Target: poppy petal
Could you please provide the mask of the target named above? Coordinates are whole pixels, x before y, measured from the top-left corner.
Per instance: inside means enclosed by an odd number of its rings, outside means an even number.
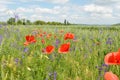
[[[58,50],[59,53],[68,53],[69,52],[70,44],[71,43],[65,43],[67,44],[62,44]]]
[[[66,33],[64,36],[64,40],[70,39],[74,39],[74,34],[70,33]]]
[[[30,36],[28,34],[26,37],[26,41],[29,41],[30,40]]]
[[[51,54],[54,50],[54,46],[50,45],[49,44],[46,48],[46,52],[47,54]]]
[[[24,46],[28,46],[29,44],[30,43],[26,41],[24,44]]]
[[[106,72],[104,75],[104,79],[107,80],[118,80],[120,79],[116,76],[118,75],[116,75],[111,72]]]
[[[110,65],[120,65],[120,53],[118,52],[111,52],[113,53],[109,53],[106,55],[104,60],[105,64]]]
[[[29,35],[26,36],[26,41],[30,43],[35,43],[36,41],[34,36],[32,34],[31,36]],[[27,44],[27,43],[26,42],[26,44]]]
[[[109,65],[113,65],[115,63],[114,54],[115,53],[108,53],[105,57],[104,61],[105,63],[105,64]]]

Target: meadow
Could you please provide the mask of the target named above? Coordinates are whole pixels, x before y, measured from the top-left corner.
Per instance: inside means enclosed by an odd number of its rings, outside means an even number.
[[[10,25],[2,25],[0,28],[0,80],[104,80],[103,76],[104,76],[104,72],[111,71],[119,77],[120,75],[120,69],[119,65],[113,65],[109,66],[104,64],[104,59],[105,55],[111,52],[117,52],[120,47],[120,26],[113,27],[103,26],[99,27],[95,26],[91,27],[92,26],[69,25],[63,25],[59,26],[55,25],[45,25],[29,26],[25,25],[20,26]],[[24,44],[26,35],[35,35],[39,33],[39,29],[47,34],[49,33],[53,35],[49,38],[44,37],[45,43],[43,44],[40,37],[36,38],[36,42],[26,46]],[[70,49],[68,53],[64,54],[58,53],[58,49],[60,45],[68,42],[70,42]],[[53,45],[55,46],[55,50],[50,54],[45,54],[42,50],[48,45]],[[73,33],[75,36],[75,41],[71,40],[64,40],[64,34],[68,32]]]

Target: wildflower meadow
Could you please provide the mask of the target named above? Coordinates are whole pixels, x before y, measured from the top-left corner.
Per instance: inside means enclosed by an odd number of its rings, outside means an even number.
[[[119,80],[120,76],[120,27],[118,26],[93,26],[71,25],[20,25],[1,25],[0,28],[0,80]]]

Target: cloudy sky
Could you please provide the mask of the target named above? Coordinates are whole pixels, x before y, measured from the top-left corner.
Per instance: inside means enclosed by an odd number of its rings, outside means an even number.
[[[66,19],[70,22],[72,23],[87,24],[109,24],[120,23],[120,0],[0,0],[0,21],[6,21],[8,18],[13,17],[14,17],[14,14],[16,14],[20,17],[18,18],[23,18],[30,19],[32,21],[38,20],[51,21],[56,21],[63,22],[65,18]]]

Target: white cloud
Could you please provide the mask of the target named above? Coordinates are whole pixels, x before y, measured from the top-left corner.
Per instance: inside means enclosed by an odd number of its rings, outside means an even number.
[[[91,16],[92,17],[101,19],[104,18],[114,18],[112,14],[109,13],[103,14],[92,13]]]
[[[8,4],[12,4],[16,3],[11,0],[0,0],[0,16],[1,18],[0,19],[4,21],[5,21],[8,16],[9,18],[9,14],[8,14],[10,10],[8,8]]]
[[[105,5],[111,5],[115,4],[120,3],[120,0],[94,0],[92,1],[96,4]]]
[[[63,14],[67,14],[69,12],[70,8],[68,7],[63,6],[65,7],[58,6],[55,6],[52,8],[46,8],[40,7],[28,8],[30,7],[26,8],[20,7],[15,10],[14,12],[19,13],[27,13],[30,14],[28,13],[37,14],[50,14],[54,15]]]
[[[36,11],[34,12],[39,14],[40,13],[53,13],[52,10],[53,9],[43,8],[38,7],[38,8],[33,9]]]
[[[97,5],[93,4],[88,5],[84,6],[84,10],[87,12],[94,13],[98,13],[102,14],[107,13],[112,13],[112,9],[107,7]]]
[[[84,11],[89,15],[94,18],[98,18],[101,19],[105,18],[110,19],[115,18],[113,15],[113,8],[105,6],[102,6],[94,4],[92,4],[84,6]]]
[[[6,5],[5,4],[1,4],[0,2],[0,20],[6,21],[4,20],[6,20],[5,16],[6,18],[8,16],[7,12],[8,10]]]
[[[30,19],[32,21],[38,20],[51,21],[55,21],[55,17],[49,16],[50,15],[43,16],[45,15],[41,15],[35,14],[37,15],[34,14],[27,19]]]
[[[70,0],[43,0],[45,1],[58,4],[64,4],[68,2]]]
[[[6,5],[2,5],[1,3],[0,8],[0,12],[4,12],[7,8],[7,6]]]
[[[30,19],[34,21],[35,20],[39,20],[43,17],[42,16],[33,14],[34,15],[31,15]]]
[[[33,9],[20,7],[16,9],[16,12],[19,13],[29,13],[33,12]]]
[[[47,2],[55,4],[64,4],[70,1],[68,0],[35,0],[33,1],[43,2]],[[27,2],[32,1],[34,0],[19,0],[22,2]]]
[[[16,3],[11,0],[0,0],[0,4],[13,4]]]

